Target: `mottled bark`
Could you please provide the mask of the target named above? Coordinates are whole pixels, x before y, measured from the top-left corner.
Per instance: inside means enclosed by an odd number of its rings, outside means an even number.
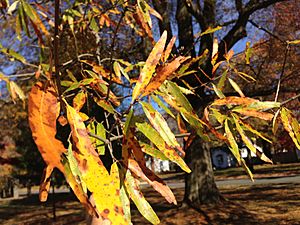
[[[209,143],[204,142],[197,136],[191,145],[187,150],[185,159],[188,165],[191,169],[192,173],[186,175],[185,184],[185,196],[184,201],[195,208],[199,208],[203,204],[213,204],[218,203],[221,198],[222,198],[218,189],[215,182],[214,177],[209,146]]]

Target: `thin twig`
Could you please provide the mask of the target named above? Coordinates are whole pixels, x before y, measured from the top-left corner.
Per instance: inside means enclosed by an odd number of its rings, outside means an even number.
[[[273,101],[277,102],[280,88],[281,84],[281,80],[284,74],[285,67],[287,58],[287,55],[289,51],[289,44],[287,44],[285,53],[284,58],[283,64],[280,76],[279,77],[278,83],[277,85],[277,89],[276,91],[275,100]]]
[[[110,48],[111,52],[110,55],[110,69],[109,80],[109,84],[107,90],[106,100],[108,100],[111,86],[113,82],[112,81],[113,62],[114,54],[115,43],[117,38],[117,34],[122,21],[125,15],[126,9],[124,9],[116,27],[116,29],[115,29],[112,41]]]
[[[61,94],[62,96],[62,90],[60,78],[59,71],[59,55],[58,49],[59,33],[59,23],[60,5],[60,0],[55,0],[55,19],[54,38],[54,47],[53,52],[54,58],[55,76],[54,78],[57,88],[59,99],[61,103],[62,106],[62,99]]]

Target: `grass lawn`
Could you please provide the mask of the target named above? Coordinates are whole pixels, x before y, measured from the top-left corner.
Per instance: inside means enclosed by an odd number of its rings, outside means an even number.
[[[184,205],[173,206],[164,201],[162,197],[150,188],[145,188],[144,193],[161,220],[161,224],[167,225],[204,224],[246,224],[293,224],[300,224],[300,184],[278,184],[274,185],[233,186],[226,186],[219,188],[226,200],[216,206],[203,206],[199,212]],[[28,224],[32,225],[41,224],[45,225],[50,224],[56,225],[60,224],[69,225],[85,224],[85,214],[84,210],[74,197],[67,193],[61,194],[55,194],[56,204],[56,222],[53,221],[52,208],[52,195],[50,194],[48,202],[44,203],[40,203],[36,194],[28,198],[4,201],[0,200],[0,224],[10,225]],[[266,166],[255,166],[257,176],[282,176],[299,174],[300,164],[290,164],[286,165]],[[219,171],[215,171],[218,179],[227,179],[247,177],[237,168]],[[145,225],[150,223],[144,220],[137,210],[133,206],[132,214],[133,224]],[[175,182],[183,178],[182,174],[169,174],[162,177]],[[184,189],[174,189],[174,193],[179,203],[183,200]]]

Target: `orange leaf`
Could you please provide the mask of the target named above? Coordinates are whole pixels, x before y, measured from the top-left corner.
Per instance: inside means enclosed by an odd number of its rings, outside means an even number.
[[[176,39],[176,38],[177,37],[173,36],[166,48],[165,52],[162,54],[162,61],[165,62],[166,62],[172,51],[172,49],[175,43]]]
[[[47,165],[51,167],[55,167],[64,172],[63,166],[61,163],[61,155],[66,152],[66,150],[61,142],[55,138],[56,132],[56,120],[59,114],[60,106],[57,100],[57,96],[53,87],[49,85],[45,85],[38,81],[33,87],[29,95],[28,105],[29,123],[32,133],[33,138],[43,158]]]
[[[274,115],[270,113],[257,111],[252,109],[242,108],[238,109],[233,109],[233,111],[237,112],[243,115],[248,116],[256,117],[264,120],[272,120],[272,119]]]
[[[180,56],[176,58],[171,62],[163,66],[158,68],[156,72],[157,73],[156,76],[152,77],[152,78],[145,90],[143,96],[145,96],[152,92],[156,90],[162,85],[164,81],[170,78],[176,70],[180,67],[181,63],[185,61],[188,58],[181,56]]]
[[[62,163],[62,156],[66,151],[66,150],[61,142],[55,138],[56,132],[56,120],[59,114],[60,108],[55,90],[51,85],[38,82],[33,86],[29,95],[28,106],[28,111],[29,123],[32,133],[33,138],[43,158],[47,165],[43,179],[40,188],[40,201],[46,201],[47,197],[47,192],[49,188],[49,178],[51,174],[52,168],[56,167],[62,172],[63,172],[77,197],[90,213],[96,214],[92,206],[89,202],[87,197],[80,188],[76,181],[65,168],[67,168]]]
[[[246,97],[240,97],[230,96],[232,97],[227,97],[220,99],[215,100],[212,104],[217,106],[230,104],[233,105],[250,105],[250,104],[255,102],[259,102],[258,100]]]
[[[140,94],[144,91],[144,88],[148,85],[150,81],[161,56],[163,52],[165,45],[167,37],[167,32],[165,31],[162,35],[160,39],[156,44],[149,55],[144,66],[141,71],[139,78],[135,87],[133,91],[132,98],[132,102],[136,100]]]
[[[49,166],[46,166],[43,172],[43,176],[42,177],[40,186],[39,191],[39,197],[40,201],[45,202],[47,199],[50,186],[50,182],[51,174],[53,170],[53,167]]]

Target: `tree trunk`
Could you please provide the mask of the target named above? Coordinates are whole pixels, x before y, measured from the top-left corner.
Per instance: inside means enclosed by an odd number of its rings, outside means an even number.
[[[186,174],[185,181],[185,194],[184,201],[188,204],[195,208],[199,208],[201,204],[215,204],[219,202],[221,198],[221,196],[215,182],[214,177],[209,146],[209,143],[205,143],[202,139],[197,136],[187,150],[185,159],[187,164],[192,171],[190,174]]]

